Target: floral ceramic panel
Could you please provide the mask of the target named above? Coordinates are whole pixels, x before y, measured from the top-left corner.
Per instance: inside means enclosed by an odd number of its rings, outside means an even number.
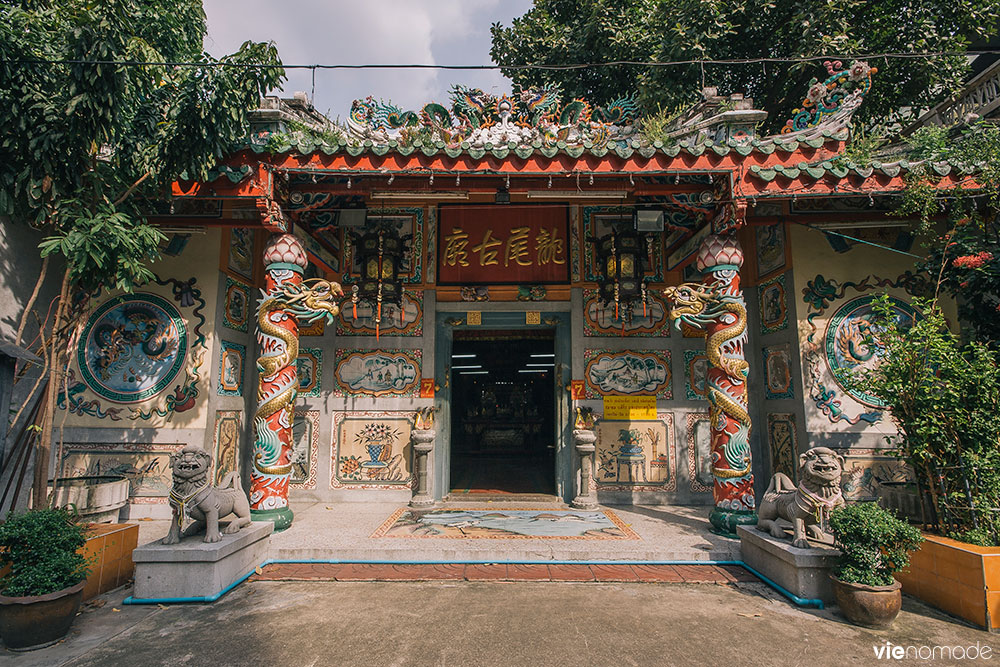
[[[613,304],[603,304],[598,297],[598,289],[584,289],[584,336],[617,336],[666,337],[670,335],[670,329],[664,301],[660,296],[650,292],[645,307],[640,303],[620,308],[619,317],[615,318],[615,309]]]
[[[762,334],[773,333],[788,327],[788,317],[785,284],[785,275],[782,274],[758,286],[759,309]]]
[[[227,276],[223,315],[223,326],[227,328],[242,332],[247,332],[250,313],[252,309],[250,297],[250,287]]]
[[[213,449],[214,477],[216,485],[221,485],[227,473],[239,471],[239,444],[242,431],[242,412],[237,410],[216,410]]]
[[[381,317],[378,326],[379,336],[394,336],[417,337],[422,336],[423,306],[423,290],[403,289],[402,309],[394,303],[383,303]],[[376,336],[376,306],[366,301],[360,301],[355,305],[349,297],[342,304],[336,332],[338,336]]]
[[[334,414],[333,477],[330,484],[334,488],[348,487],[409,489],[412,481],[411,468],[412,453],[410,441],[413,413],[372,412],[344,412]]]
[[[687,413],[686,420],[686,433],[689,483],[691,492],[712,492],[713,484],[711,450],[711,426],[709,413]]]
[[[631,351],[588,350],[584,354],[587,398],[599,398],[606,395],[651,395],[665,399],[672,398],[671,383],[670,354],[667,350],[639,352]]]
[[[337,362],[335,372],[336,389],[334,395],[338,397],[359,394],[405,396],[415,396],[419,393],[420,377],[420,367],[422,351],[418,349],[389,349],[365,351],[349,350],[337,350]]]
[[[617,489],[639,491],[676,491],[676,461],[672,413],[659,414],[657,420],[602,421],[597,424],[596,461],[595,479],[599,490]]]
[[[709,366],[708,358],[703,350],[684,350],[685,370],[685,395],[688,400],[707,400],[707,374]]]
[[[768,441],[771,458],[772,474],[780,472],[785,474],[793,481],[797,479],[797,449],[795,415],[791,413],[769,413],[767,417]]]
[[[300,348],[297,363],[298,395],[306,397],[316,397],[320,395],[323,351],[319,348]]]
[[[217,388],[218,395],[237,396],[242,396],[242,389],[246,352],[246,346],[228,341],[222,340],[220,346],[220,367]]]
[[[792,384],[790,343],[783,343],[762,348],[765,385],[765,398],[770,400],[777,399],[789,399],[794,397],[794,390]]]
[[[318,448],[320,412],[315,410],[296,410],[292,430],[292,452],[290,458],[292,470],[289,482],[291,488],[312,489],[316,488],[318,457]]]

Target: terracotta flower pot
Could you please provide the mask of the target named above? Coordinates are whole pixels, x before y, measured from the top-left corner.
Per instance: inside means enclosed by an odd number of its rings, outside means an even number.
[[[15,651],[39,649],[55,643],[67,634],[80,607],[85,582],[81,581],[76,585],[45,595],[22,597],[11,597],[0,595],[0,634],[7,648]]]
[[[871,628],[885,628],[891,625],[901,610],[902,601],[901,594],[901,585],[897,580],[888,586],[869,586],[861,584],[844,582],[831,575],[834,596],[844,616],[854,624]]]

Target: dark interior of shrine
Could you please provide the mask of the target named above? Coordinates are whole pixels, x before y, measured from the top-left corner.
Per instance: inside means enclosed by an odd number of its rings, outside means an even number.
[[[476,330],[455,332],[451,363],[451,494],[554,494],[555,433],[554,420],[554,331],[501,331]]]

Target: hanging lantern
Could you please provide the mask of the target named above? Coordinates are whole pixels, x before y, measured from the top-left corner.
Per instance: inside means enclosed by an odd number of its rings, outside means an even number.
[[[613,228],[610,234],[589,240],[595,243],[599,270],[599,297],[605,305],[614,304],[615,319],[624,322],[630,320],[632,316],[633,305],[643,302],[643,312],[646,313],[646,300],[648,296],[644,277],[645,269],[644,263],[647,253],[646,240],[644,236],[633,229],[620,230]]]
[[[361,235],[353,234],[355,249],[361,268],[361,279],[352,289],[352,300],[355,313],[358,301],[366,301],[371,305],[375,314],[376,339],[379,338],[383,304],[388,303],[394,304],[402,311],[402,282],[399,276],[399,272],[405,250],[405,241],[392,229],[380,226]]]

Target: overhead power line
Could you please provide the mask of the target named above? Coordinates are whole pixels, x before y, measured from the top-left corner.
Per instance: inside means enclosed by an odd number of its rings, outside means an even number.
[[[421,63],[373,63],[351,64],[342,63],[287,64],[279,66],[285,69],[331,70],[372,69],[486,70],[543,70],[552,71],[624,66],[657,68],[692,65],[784,64],[806,63],[837,60],[841,61],[862,60],[914,59],[953,56],[971,56],[1000,54],[1000,49],[979,49],[966,51],[943,51],[897,52],[790,57],[733,58],[727,59],[695,59],[664,61],[646,61],[620,60],[600,62],[561,64],[544,64],[538,63],[515,65],[480,64],[476,65]],[[276,66],[226,61],[209,62],[59,59],[2,59],[3,64],[24,65],[110,65],[130,67],[221,67],[243,69],[267,69]]]

